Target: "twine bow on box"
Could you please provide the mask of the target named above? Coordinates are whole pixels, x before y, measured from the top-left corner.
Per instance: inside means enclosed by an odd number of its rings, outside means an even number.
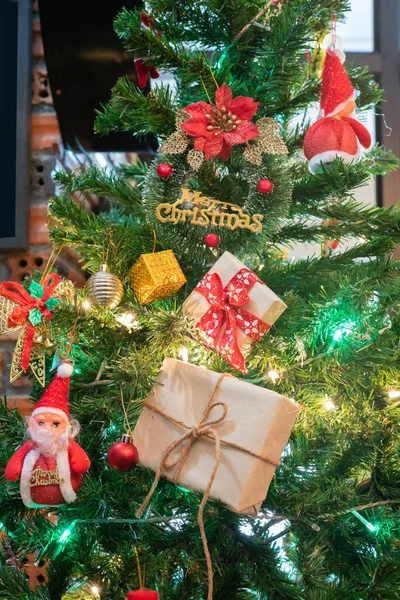
[[[272,327],[242,307],[250,303],[249,292],[256,282],[265,285],[250,269],[242,268],[228,283],[224,289],[220,276],[216,273],[207,273],[195,290],[204,296],[211,306],[196,325],[207,344],[213,347],[234,367],[246,374],[246,368],[245,359],[239,348],[237,337],[239,328],[247,336],[256,341],[260,340],[267,332]]]
[[[11,381],[15,380],[22,372],[26,373],[30,365],[38,381],[44,385],[44,357],[40,358],[40,367],[36,368],[32,367],[32,361],[40,357],[33,350],[33,346],[38,327],[43,323],[44,319],[48,321],[52,319],[52,312],[61,299],[53,296],[54,291],[60,283],[60,276],[55,273],[50,273],[39,283],[32,281],[28,291],[21,284],[12,281],[0,283],[0,328],[2,333],[21,328],[21,330],[14,353],[11,370]]]
[[[176,469],[173,479],[174,483],[178,483],[184,465],[193,445],[201,439],[213,441],[215,450],[215,462],[203,494],[198,513],[198,523],[201,535],[207,565],[208,579],[208,600],[213,600],[213,567],[204,526],[204,508],[209,498],[212,486],[214,482],[221,459],[221,445],[242,451],[275,467],[279,464],[260,454],[233,442],[221,439],[219,433],[215,427],[224,421],[228,413],[228,406],[223,402],[214,402],[215,398],[224,379],[231,376],[225,373],[221,373],[202,414],[197,424],[190,426],[172,416],[157,406],[144,402],[144,408],[149,409],[163,416],[163,417],[186,430],[184,434],[169,445],[163,453],[152,485],[143,503],[135,515],[140,517],[148,506],[164,470]],[[210,414],[218,407],[222,407],[223,412],[218,418],[210,419]],[[182,447],[176,460],[169,462],[170,455],[180,446]]]

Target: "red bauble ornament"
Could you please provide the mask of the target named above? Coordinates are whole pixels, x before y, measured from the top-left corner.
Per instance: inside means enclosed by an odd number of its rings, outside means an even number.
[[[143,588],[138,590],[129,592],[127,598],[127,600],[158,600],[159,596],[157,592],[153,590],[148,590]]]
[[[167,163],[160,163],[157,168],[157,172],[158,176],[164,179],[167,179],[172,174],[173,170],[172,166]]]
[[[119,442],[113,444],[108,450],[107,459],[112,468],[124,472],[129,470],[137,464],[139,458],[137,449],[134,444],[130,441],[130,437],[128,434],[124,434]]]
[[[257,187],[257,191],[262,194],[267,194],[272,192],[274,187],[272,182],[267,179],[263,179],[258,182]]]
[[[211,248],[218,246],[219,242],[219,236],[213,233],[209,233],[211,234],[206,235],[204,241],[207,246]]]

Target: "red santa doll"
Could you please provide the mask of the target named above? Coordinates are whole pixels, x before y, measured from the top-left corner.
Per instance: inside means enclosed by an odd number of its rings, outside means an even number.
[[[334,49],[327,49],[322,78],[322,86],[320,100],[320,118],[307,131],[304,141],[304,153],[309,162],[309,169],[312,173],[316,172],[320,163],[329,163],[338,157],[343,159],[346,164],[360,157],[360,145],[368,149],[371,144],[371,137],[369,131],[355,117],[355,93],[345,69],[340,60],[343,53]]]
[[[5,472],[6,480],[13,482],[20,478],[20,489],[22,501],[28,508],[36,508],[73,503],[76,498],[76,493],[81,484],[83,475],[90,467],[90,460],[84,451],[74,440],[79,431],[79,423],[69,417],[68,396],[72,366],[68,363],[64,363],[57,369],[57,374],[37,404],[28,420],[28,434],[30,439],[17,450],[8,462]]]

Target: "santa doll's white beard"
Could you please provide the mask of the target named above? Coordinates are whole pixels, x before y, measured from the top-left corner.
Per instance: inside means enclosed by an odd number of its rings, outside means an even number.
[[[68,448],[68,430],[60,434],[56,434],[51,431],[43,430],[34,430],[33,428],[29,428],[28,432],[33,441],[35,441],[41,454],[45,456],[52,457],[56,456],[60,450],[64,450]]]

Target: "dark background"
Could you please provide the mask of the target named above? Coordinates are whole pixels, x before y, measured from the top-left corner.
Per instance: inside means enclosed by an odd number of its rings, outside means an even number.
[[[127,75],[131,80],[136,81],[136,73],[133,60],[124,50],[120,41],[113,29],[114,18],[122,8],[132,9],[143,4],[134,0],[109,0],[102,2],[95,0],[40,0],[39,5],[42,33],[46,61],[53,98],[65,147],[78,151],[120,151],[143,152],[154,150],[157,146],[153,137],[139,140],[127,132],[112,133],[103,137],[93,132],[95,109],[109,100],[112,87],[120,76]]]
[[[18,4],[4,0],[0,0],[0,69],[2,85],[2,92],[0,96],[0,113],[2,117],[1,137],[2,155],[2,171],[4,175],[1,182],[1,205],[0,228],[0,238],[8,238],[16,236],[16,208],[15,204],[16,190],[16,125],[17,103],[17,45],[18,23]]]

